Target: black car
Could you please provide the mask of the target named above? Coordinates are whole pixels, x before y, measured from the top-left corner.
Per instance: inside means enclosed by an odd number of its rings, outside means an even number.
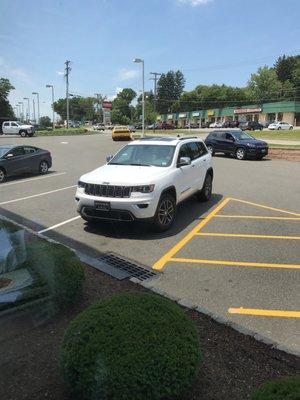
[[[36,173],[45,174],[52,165],[52,158],[50,152],[46,150],[31,146],[24,145],[15,146],[17,145],[0,145],[0,184],[8,177],[28,173]]]
[[[235,121],[229,120],[227,121],[225,121],[222,126],[222,128],[235,128],[239,126],[239,121],[233,120]]]
[[[253,130],[251,131],[257,130],[261,130],[263,129],[263,125],[256,121],[247,121],[245,122],[240,122],[239,127],[242,130]]]
[[[268,154],[268,146],[266,142],[256,139],[250,135],[245,132],[241,131],[213,131],[205,138],[205,143],[208,149],[213,155],[217,152],[232,155],[234,155],[237,159],[242,160],[247,157],[252,158],[261,159]]]

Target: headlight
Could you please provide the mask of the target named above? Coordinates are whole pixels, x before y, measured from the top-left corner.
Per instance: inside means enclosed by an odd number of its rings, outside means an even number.
[[[85,188],[85,183],[81,181],[78,181],[78,185],[76,185],[80,188]]]
[[[254,148],[257,146],[255,144],[247,143],[246,145],[249,147]]]
[[[133,186],[132,188],[132,192],[149,193],[153,192],[155,186],[153,183],[152,185],[138,186]]]

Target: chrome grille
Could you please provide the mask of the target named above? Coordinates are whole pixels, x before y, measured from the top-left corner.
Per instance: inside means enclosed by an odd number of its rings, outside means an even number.
[[[130,197],[132,188],[127,186],[102,185],[85,183],[85,193],[89,195],[101,197],[111,197],[128,198]]]

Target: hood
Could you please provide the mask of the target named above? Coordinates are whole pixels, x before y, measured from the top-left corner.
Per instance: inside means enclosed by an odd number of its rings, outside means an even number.
[[[34,126],[29,124],[23,124],[19,125],[20,128],[25,129],[30,129],[34,128]]]
[[[261,140],[255,139],[245,139],[238,141],[244,143],[242,144],[247,144],[247,143],[260,146],[266,146],[267,144],[266,142]]]
[[[154,183],[157,179],[162,177],[166,175],[169,168],[162,167],[158,167],[136,166],[114,165],[109,165],[107,164],[90,172],[81,176],[80,180],[87,183],[101,184],[105,183],[106,184],[124,186],[141,185],[145,185]]]

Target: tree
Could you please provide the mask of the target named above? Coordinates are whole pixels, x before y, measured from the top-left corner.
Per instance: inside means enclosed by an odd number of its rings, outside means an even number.
[[[157,113],[154,112],[154,95],[152,91],[148,91],[150,92],[145,92],[145,123],[147,124],[151,124],[155,122],[156,121]],[[140,121],[140,118],[142,114],[142,95],[140,95],[137,100],[137,104],[134,110],[134,120],[136,121]]]
[[[282,82],[278,79],[275,68],[271,68],[264,66],[265,67],[260,67],[256,73],[252,74],[248,82],[247,88],[250,99],[257,102],[270,101],[276,101],[286,99],[293,98],[293,84],[289,81]]]
[[[92,120],[97,119],[97,104],[98,100],[93,97],[74,97],[69,100],[69,116],[71,120],[81,120],[85,119],[88,120]],[[63,121],[67,116],[67,111],[66,98],[57,100],[54,104],[54,111],[58,113]]]
[[[51,119],[47,116],[44,116],[40,117],[40,125],[46,127],[52,126],[52,124]]]
[[[118,93],[116,98],[113,100],[112,105],[111,118],[113,123],[119,123],[124,125],[129,124],[132,118],[132,112],[133,112],[131,104],[132,100],[136,97],[136,93],[133,89],[129,88],[125,88]]]
[[[8,117],[10,118],[14,118],[15,116],[12,108],[8,100],[8,96],[10,92],[10,91],[16,89],[12,86],[8,78],[0,78],[0,116]]]
[[[185,84],[185,79],[183,73],[178,70],[176,71],[169,71],[165,74],[162,74],[157,84],[157,109],[159,113],[166,113],[171,111],[172,105],[175,101],[179,99],[183,91]]]

